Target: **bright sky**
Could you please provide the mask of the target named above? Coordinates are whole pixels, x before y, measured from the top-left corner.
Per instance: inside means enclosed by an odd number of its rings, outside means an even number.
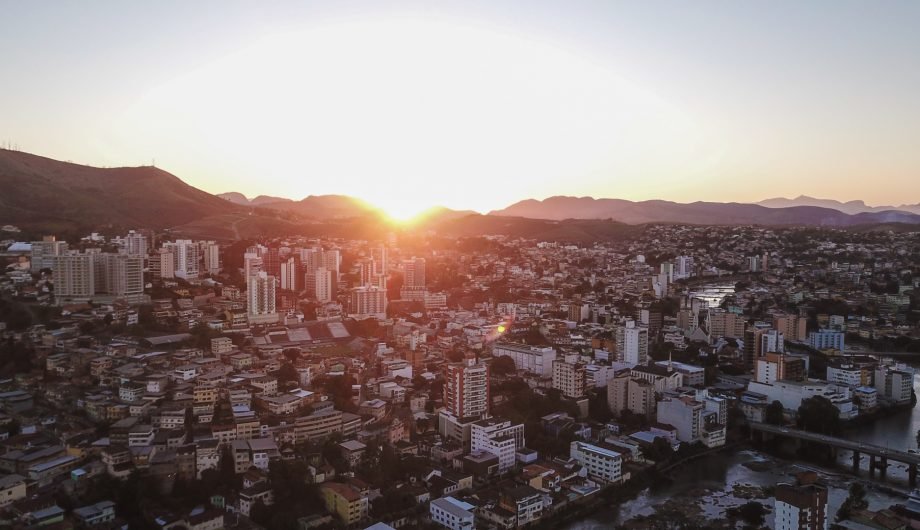
[[[30,2],[0,0],[0,141],[37,154],[94,165],[156,165],[207,191],[292,197],[332,193],[359,196],[401,217],[434,205],[488,211],[525,198],[570,195],[640,199],[747,201],[799,194],[894,205],[920,202],[920,1],[808,1],[543,2],[539,1],[389,2],[384,0],[328,2]]]

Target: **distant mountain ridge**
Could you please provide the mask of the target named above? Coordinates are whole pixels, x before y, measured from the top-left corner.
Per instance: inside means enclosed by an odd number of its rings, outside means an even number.
[[[532,199],[521,201],[501,210],[492,211],[488,215],[521,217],[553,220],[576,219],[607,219],[628,224],[661,223],[716,224],[804,225],[821,226],[848,226],[877,223],[920,223],[920,215],[901,211],[864,212],[855,214],[849,214],[830,208],[811,206],[797,206],[781,208],[770,208],[759,204],[706,202],[680,203],[660,200],[634,201],[619,199],[598,199],[587,197],[554,196],[541,201]]]
[[[542,200],[527,199],[487,215],[438,207],[429,208],[408,225],[393,222],[382,210],[362,200],[344,195],[312,195],[298,201],[262,195],[251,200],[235,191],[217,196],[188,185],[176,176],[153,166],[113,168],[99,168],[69,163],[22,152],[0,149],[0,225],[9,224],[21,227],[33,235],[52,234],[80,237],[92,230],[150,228],[197,238],[237,239],[294,235],[349,237],[378,237],[392,230],[430,230],[447,235],[466,236],[493,234],[550,240],[584,242],[607,239],[642,231],[638,225],[649,223],[792,225],[851,227],[887,226],[893,229],[912,230],[911,225],[920,226],[920,214],[894,210],[847,213],[832,208],[810,205],[771,207],[760,204],[700,202],[685,204],[662,200],[640,201],[557,196]],[[860,204],[846,203],[857,209]]]
[[[783,208],[799,206],[813,206],[834,209],[849,214],[855,214],[871,212],[898,211],[908,212],[916,214],[920,214],[920,204],[903,204],[899,206],[867,206],[863,200],[856,200],[844,202],[830,199],[822,199],[801,195],[793,199],[789,199],[780,197],[768,199],[760,201],[756,204],[772,208]]]

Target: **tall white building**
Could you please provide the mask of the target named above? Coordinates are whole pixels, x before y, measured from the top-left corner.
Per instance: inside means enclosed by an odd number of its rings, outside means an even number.
[[[685,279],[690,277],[693,275],[694,259],[690,256],[677,256],[672,279]]]
[[[493,418],[486,418],[472,424],[471,437],[471,451],[486,451],[498,457],[500,474],[513,468],[515,464],[517,450],[524,447],[524,424],[514,424],[510,421]]]
[[[56,303],[60,305],[70,300],[86,301],[91,300],[95,293],[95,278],[92,254],[69,253],[52,257],[53,267],[54,291]]]
[[[251,277],[254,276],[263,271],[263,260],[259,253],[250,248],[244,255],[243,260],[243,274],[244,280],[248,283]]]
[[[248,302],[247,313],[250,324],[261,324],[274,323],[279,320],[279,316],[276,310],[276,278],[264,272],[260,272],[250,277],[247,294]]]
[[[352,289],[350,295],[350,311],[352,315],[358,318],[365,318],[374,317],[382,320],[386,318],[387,296],[386,290],[372,286],[365,286]]]
[[[426,259],[414,257],[412,259],[404,260],[403,264],[404,270],[404,287],[415,289],[424,289],[426,285]]]
[[[293,255],[280,263],[280,287],[282,290],[293,291],[300,291],[301,278],[299,262]]]
[[[174,270],[175,277],[189,280],[198,278],[200,270],[200,252],[198,244],[190,240],[175,240],[177,241],[165,243],[163,247],[173,254]]]
[[[53,269],[55,257],[65,254],[68,249],[68,245],[66,241],[57,241],[54,236],[47,236],[41,241],[35,241],[31,243],[31,259],[30,263],[32,272],[36,273],[43,269]]]
[[[648,329],[643,327],[638,327],[634,321],[628,320],[625,324],[616,328],[617,361],[629,366],[644,365],[648,363]]]
[[[130,230],[124,239],[124,244],[125,254],[146,257],[148,253],[148,242],[146,236],[134,230]]]
[[[144,295],[143,257],[123,254],[98,253],[82,253],[73,252],[53,257],[54,267],[55,300],[57,304],[85,302],[92,300],[105,301],[123,300],[130,304],[144,303],[148,298]]]
[[[317,301],[324,302],[329,302],[333,300],[335,291],[335,286],[333,282],[338,278],[335,272],[325,267],[319,267],[314,273],[314,297]]]
[[[213,276],[219,274],[221,270],[220,253],[220,246],[215,242],[211,241],[202,242],[202,252],[204,260],[204,272]]]

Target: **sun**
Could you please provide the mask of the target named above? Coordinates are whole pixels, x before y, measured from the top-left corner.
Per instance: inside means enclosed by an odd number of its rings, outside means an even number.
[[[658,151],[668,137],[684,143],[690,136],[669,106],[614,68],[594,62],[590,55],[514,33],[459,20],[407,15],[323,23],[269,35],[153,88],[114,119],[119,131],[116,147],[128,143],[144,152],[170,153],[165,163],[195,177],[203,189],[293,197],[332,194],[360,197],[403,223],[436,206],[485,212],[520,200],[523,189],[531,196],[547,196],[577,175],[586,176],[584,195],[610,182],[604,175],[626,174],[647,164],[638,154]]]
[[[368,198],[367,201],[380,209],[386,216],[390,220],[399,224],[411,222],[416,219],[433,205],[420,202],[416,197],[409,196],[405,197],[397,196],[395,197],[386,197]],[[402,190],[398,190],[397,193],[402,193]]]

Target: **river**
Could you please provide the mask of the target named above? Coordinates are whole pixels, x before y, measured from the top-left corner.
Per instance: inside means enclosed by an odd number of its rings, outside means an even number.
[[[840,468],[831,470],[804,463],[795,463],[779,459],[754,451],[743,451],[730,455],[713,455],[690,463],[674,472],[673,481],[668,484],[643,490],[636,498],[617,507],[604,508],[585,519],[562,527],[571,530],[595,530],[611,528],[636,518],[661,513],[702,518],[709,520],[724,518],[726,509],[754,499],[770,507],[765,523],[772,528],[772,497],[761,490],[782,482],[792,482],[796,473],[807,470],[818,471],[821,480],[829,489],[828,516],[831,521],[845,498],[850,484],[857,479],[867,486],[869,506],[872,510],[886,508],[893,504],[904,502],[904,497],[883,491],[878,486],[908,493],[906,469],[902,464],[890,465],[886,482],[867,481],[868,458],[863,458],[859,479],[848,472],[852,457],[849,452],[841,451],[839,457]],[[916,433],[920,426],[920,407],[916,407],[843,434],[848,439],[904,450],[917,448]],[[914,387],[920,396],[920,376],[915,376]],[[752,462],[764,462],[770,465],[750,467]],[[664,520],[675,520],[666,515]]]

